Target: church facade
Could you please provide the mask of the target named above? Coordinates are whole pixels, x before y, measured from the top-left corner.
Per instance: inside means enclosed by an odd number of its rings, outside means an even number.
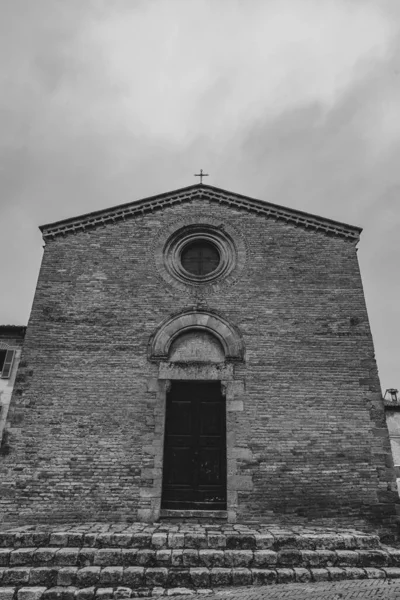
[[[8,418],[7,433],[9,452],[0,458],[0,523],[56,522],[86,520],[127,521],[208,516],[234,522],[288,519],[385,526],[396,521],[398,498],[383,404],[356,251],[361,229],[200,184],[41,227],[45,250]]]

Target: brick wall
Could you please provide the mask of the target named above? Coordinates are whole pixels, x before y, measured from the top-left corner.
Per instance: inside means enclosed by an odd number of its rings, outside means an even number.
[[[394,519],[397,495],[383,406],[354,242],[202,200],[196,200],[142,216],[52,240],[46,245],[10,414],[9,430],[11,453],[0,458],[0,518],[2,522],[85,520],[135,520],[145,500],[139,490],[151,488],[155,456],[148,450],[160,435],[154,411],[159,391],[147,383],[159,377],[158,365],[148,360],[148,339],[167,317],[194,305],[216,311],[240,331],[246,350],[244,362],[233,365],[233,379],[241,382],[243,410],[231,414],[227,429],[234,428],[238,485],[236,513],[238,520],[289,515],[300,520],[325,519],[340,522],[386,524]],[[161,235],[198,215],[231,228],[244,250],[238,275],[204,293],[171,285],[155,266],[154,252]]]

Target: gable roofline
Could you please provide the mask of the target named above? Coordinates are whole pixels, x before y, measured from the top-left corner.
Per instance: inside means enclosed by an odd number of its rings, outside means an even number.
[[[362,228],[350,225],[295,209],[288,208],[262,200],[252,198],[208,185],[198,183],[187,187],[104,209],[40,226],[44,241],[53,239],[58,236],[84,231],[135,216],[153,212],[168,207],[200,198],[221,204],[226,204],[235,208],[257,213],[271,218],[314,230],[320,230],[330,235],[334,235],[358,242]]]

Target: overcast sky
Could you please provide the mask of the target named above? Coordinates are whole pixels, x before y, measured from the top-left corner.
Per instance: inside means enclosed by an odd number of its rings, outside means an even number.
[[[382,387],[400,387],[400,279],[400,0],[0,0],[0,218],[1,280],[0,323],[27,324],[43,250],[39,225],[193,184],[199,167],[210,173],[206,183],[240,193],[364,227],[358,252],[375,346]]]

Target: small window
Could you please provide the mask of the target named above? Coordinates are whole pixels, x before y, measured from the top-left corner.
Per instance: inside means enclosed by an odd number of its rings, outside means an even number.
[[[0,375],[2,379],[9,379],[11,372],[13,363],[15,351],[13,350],[0,350]]]
[[[199,276],[206,275],[213,272],[218,266],[220,262],[220,256],[216,247],[210,242],[198,240],[189,244],[183,249],[181,256],[181,263],[184,269],[191,274]]]

